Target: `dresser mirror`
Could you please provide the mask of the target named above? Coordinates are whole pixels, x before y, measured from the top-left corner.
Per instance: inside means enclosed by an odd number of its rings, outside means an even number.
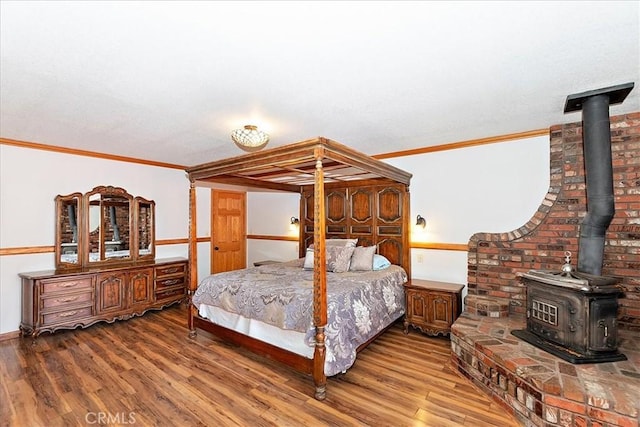
[[[133,197],[123,189],[114,187],[97,187],[85,195],[85,204],[88,208],[88,226],[86,230],[88,238],[88,263],[92,264],[109,260],[127,261],[132,258],[131,239],[133,203]]]
[[[66,196],[56,196],[56,213],[57,225],[55,253],[57,269],[95,268],[105,265],[128,264],[145,261],[153,261],[155,257],[154,202],[140,197],[134,197],[122,188],[110,186],[99,186],[84,194],[76,193]]]
[[[81,261],[78,256],[79,234],[79,216],[82,194],[80,193],[76,193],[66,196],[58,196],[56,199],[56,215],[57,221],[56,236],[56,258],[59,264],[63,264],[77,267]]]
[[[155,203],[153,201],[147,200],[141,197],[136,197],[135,201],[137,224],[137,239],[138,259],[148,259],[153,260],[155,257],[155,246],[154,207]]]

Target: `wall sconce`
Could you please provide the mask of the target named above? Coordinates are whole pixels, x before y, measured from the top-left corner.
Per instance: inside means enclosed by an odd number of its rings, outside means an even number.
[[[291,233],[294,233],[299,234],[299,224],[300,222],[298,218],[293,216],[290,218],[290,222],[289,229]]]
[[[418,214],[417,216],[416,225],[418,227],[420,227],[424,229],[426,226],[426,219],[422,217],[422,216]]]

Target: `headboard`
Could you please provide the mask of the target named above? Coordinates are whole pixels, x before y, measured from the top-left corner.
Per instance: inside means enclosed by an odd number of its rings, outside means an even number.
[[[378,246],[377,252],[389,259],[392,264],[401,265],[410,275],[409,218],[409,190],[407,186],[386,180],[370,180],[363,182],[325,184],[326,228],[326,238],[358,238],[358,246]],[[303,187],[300,208],[300,231],[301,235],[300,256],[304,257],[306,248],[314,242],[314,191],[312,186]]]

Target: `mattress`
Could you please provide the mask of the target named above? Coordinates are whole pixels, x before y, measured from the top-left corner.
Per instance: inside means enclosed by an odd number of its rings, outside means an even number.
[[[201,281],[192,299],[201,316],[220,325],[309,358],[313,357],[315,333],[313,325],[313,271],[302,269],[303,259],[283,263],[267,265],[211,275]],[[408,280],[406,272],[400,266],[392,265],[383,270],[336,273],[327,272],[327,309],[325,375],[330,376],[347,370],[354,363],[357,348],[401,317],[405,311],[404,283]]]

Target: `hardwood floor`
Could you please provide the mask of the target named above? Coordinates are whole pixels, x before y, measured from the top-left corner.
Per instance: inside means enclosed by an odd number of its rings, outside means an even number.
[[[327,400],[321,402],[314,399],[311,379],[284,366],[223,343],[201,330],[195,339],[187,338],[186,309],[181,305],[126,321],[95,325],[87,329],[45,334],[34,340],[21,338],[0,342],[0,425],[8,426],[134,425],[139,426],[425,426],[518,426],[512,417],[449,367],[449,341],[444,338],[432,338],[413,331],[407,336],[397,324],[361,352],[354,366],[345,374],[327,379]]]

